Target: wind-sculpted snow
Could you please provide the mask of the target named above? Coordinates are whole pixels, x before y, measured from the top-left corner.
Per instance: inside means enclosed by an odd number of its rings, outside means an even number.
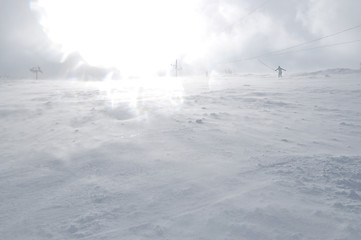
[[[183,239],[278,239],[312,239],[357,240],[361,238],[361,114],[360,74],[352,74],[329,78],[287,77],[281,79],[254,75],[246,76],[214,76],[207,80],[198,78],[183,79],[184,92],[166,94],[148,89],[112,89],[111,94],[98,83],[69,81],[23,80],[0,82],[0,238],[5,240],[78,239]]]
[[[295,74],[295,76],[304,76],[302,77],[309,76],[324,76],[329,77],[333,75],[341,75],[348,74],[346,75],[353,74],[360,74],[361,72],[361,70],[357,70],[345,68],[334,68],[336,69],[331,69],[323,70],[312,72],[303,73]]]

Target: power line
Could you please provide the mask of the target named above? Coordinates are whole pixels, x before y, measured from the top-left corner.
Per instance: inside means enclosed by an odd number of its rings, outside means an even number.
[[[302,49],[294,51],[290,51],[286,52],[277,53],[266,55],[269,56],[275,56],[289,54],[306,51],[318,49],[327,48],[332,47],[346,45],[361,42],[361,39],[359,40],[350,41],[346,42],[338,43],[327,45],[310,48]],[[265,63],[259,58],[253,58],[251,59],[246,59],[241,61],[256,60],[258,60],[261,64],[270,69],[272,70],[274,69]],[[239,61],[234,61],[233,63],[237,62],[241,62]]]
[[[310,48],[293,51],[291,51],[279,53],[268,55],[269,56],[277,56],[279,55],[290,54],[298,52],[313,50],[317,49],[333,47],[338,46],[344,45],[351,44],[359,42],[361,42],[361,40],[353,40],[355,41],[350,41],[346,42],[338,43],[327,45],[321,46]],[[272,70],[274,69],[269,66],[270,65],[265,64],[262,60],[258,58],[257,60],[263,65],[268,68]]]
[[[303,49],[292,51],[278,53],[267,55],[270,56],[282,55],[286,54],[299,52],[311,50],[317,49],[326,48],[337,46],[345,45],[354,43],[361,42],[361,40],[353,40],[355,41],[350,41],[346,42],[338,43],[327,45],[321,46],[310,48]]]
[[[314,42],[319,41],[323,39],[335,36],[343,33],[349,31],[356,29],[361,27],[361,23],[360,25],[355,26],[335,33],[318,38],[305,42],[289,47],[285,48],[285,49],[274,51],[272,52],[278,52],[295,48],[308,44]]]
[[[295,45],[283,49],[271,51],[260,55],[242,59],[233,61],[225,62],[226,63],[233,63],[240,62],[257,59],[263,57],[273,55],[277,55],[274,53],[279,53],[284,51],[287,50],[302,46],[313,42],[319,41],[323,39],[335,36],[345,32],[353,30],[359,28],[361,28],[361,24],[350,28],[345,29],[341,31],[331,34],[315,39],[305,42]],[[340,43],[343,44],[345,43]]]
[[[272,0],[266,0],[264,1],[252,10],[246,14],[243,20],[244,21],[246,17],[247,17],[260,9],[270,2]]]
[[[257,59],[261,64],[272,70],[275,70],[272,68],[268,65],[264,63],[261,59]]]

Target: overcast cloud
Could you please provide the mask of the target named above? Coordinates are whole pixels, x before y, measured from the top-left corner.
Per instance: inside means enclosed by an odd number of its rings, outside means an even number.
[[[231,68],[235,71],[249,72],[258,72],[271,71],[256,59],[244,61],[241,60],[257,56],[269,66],[274,67],[280,65],[289,70],[295,72],[325,68],[345,67],[352,68],[359,68],[361,60],[361,42],[350,44],[304,51],[297,50],[353,41],[361,39],[361,28],[356,29],[297,48],[290,49],[293,53],[281,55],[265,55],[269,52],[282,49],[341,31],[361,24],[361,16],[359,12],[361,8],[361,1],[357,0],[270,0],[266,1],[262,0],[253,1],[247,0],[202,0],[197,9],[206,23],[202,39],[203,43],[200,55],[194,56],[190,53],[179,53],[184,65],[199,71],[227,68]],[[38,22],[37,12],[31,11],[28,0],[0,0],[0,76],[6,75],[16,77],[30,77],[29,68],[35,65],[40,65],[47,71],[49,76],[61,75],[69,66],[64,67],[64,63],[60,64],[62,54],[49,39]],[[78,57],[67,64],[74,64],[82,59]],[[169,59],[170,64],[175,59]],[[83,13],[79,12],[79,17]]]
[[[247,1],[243,0],[210,0],[204,1],[205,13],[208,19],[208,38],[205,42],[210,47],[205,59],[217,59],[224,62],[257,56],[273,51],[286,48],[346,29],[361,24],[361,16],[358,11],[361,7],[361,2],[356,0],[341,1],[337,0],[306,0],[302,1],[290,0]],[[322,48],[311,51],[301,51],[296,53],[274,56],[266,56],[260,58],[271,66],[281,65],[298,71],[332,67],[343,67],[358,68],[361,61],[361,42],[358,43],[329,48]],[[293,51],[361,39],[361,27],[330,38],[297,48],[288,50]],[[231,65],[245,71],[258,71],[261,66],[255,60],[241,62]],[[251,12],[259,6],[258,10]]]

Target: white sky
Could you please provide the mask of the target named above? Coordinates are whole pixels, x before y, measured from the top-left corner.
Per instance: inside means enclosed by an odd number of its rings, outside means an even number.
[[[35,65],[40,65],[55,75],[61,73],[56,64],[64,58],[64,54],[76,50],[89,64],[102,67],[116,67],[123,71],[137,71],[141,69],[167,71],[177,57],[185,68],[200,72],[206,70],[230,68],[234,71],[251,72],[271,71],[256,60],[236,61],[262,55],[260,59],[271,67],[281,66],[292,72],[338,67],[359,68],[361,60],[361,42],[303,51],[299,50],[361,40],[361,28],[356,29],[297,48],[288,50],[295,52],[282,55],[262,56],[269,52],[282,49],[341,31],[361,24],[361,1],[357,0],[233,0],[166,1],[162,0],[147,1],[139,0],[120,1],[104,0],[88,0],[59,1],[43,0],[30,2],[26,0],[0,0],[0,75],[19,76],[29,75],[29,68]],[[40,9],[38,4],[47,5],[47,9]]]

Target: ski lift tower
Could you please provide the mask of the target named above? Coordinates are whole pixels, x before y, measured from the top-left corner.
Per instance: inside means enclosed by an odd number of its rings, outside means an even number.
[[[38,79],[38,75],[39,71],[41,73],[43,73],[40,67],[38,66],[36,67],[34,67],[29,70],[34,73],[35,73],[36,79],[37,80]]]
[[[175,69],[176,78],[178,75],[178,71],[181,70],[182,70],[182,69],[178,67],[178,61],[177,58],[175,64],[170,65]]]

